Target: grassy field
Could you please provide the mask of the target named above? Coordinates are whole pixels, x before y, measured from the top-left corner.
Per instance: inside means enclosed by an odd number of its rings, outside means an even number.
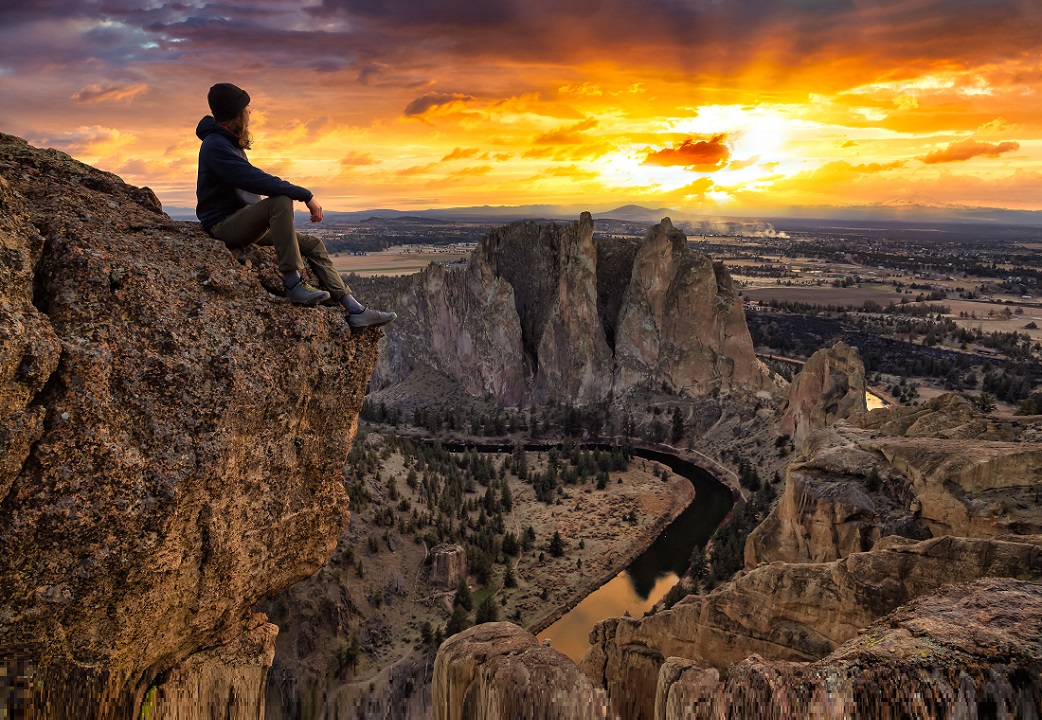
[[[331,255],[332,262],[339,272],[353,272],[363,276],[380,275],[396,276],[413,274],[425,268],[433,261],[446,262],[468,258],[470,253],[459,251],[414,250],[405,246],[398,246],[387,250],[362,256],[335,254]]]
[[[1016,331],[1030,335],[1034,340],[1042,341],[1042,304],[1035,303],[1019,306],[1023,313],[1015,314],[1008,318],[1001,313],[1007,309],[1015,312],[1017,308],[997,302],[973,301],[955,299],[942,301],[943,304],[951,307],[951,317],[962,327],[975,330],[980,329],[986,333],[997,331],[1004,332]],[[1024,328],[1032,321],[1038,327],[1034,329]],[[961,311],[972,316],[968,318],[959,318]]]

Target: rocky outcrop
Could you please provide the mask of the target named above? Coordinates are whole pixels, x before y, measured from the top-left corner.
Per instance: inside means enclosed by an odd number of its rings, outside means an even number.
[[[625,718],[653,718],[655,690],[661,665],[670,657],[696,659],[719,669],[754,654],[770,660],[795,661],[817,660],[829,654],[864,628],[901,605],[948,584],[971,582],[984,576],[1042,580],[1042,536],[990,540],[943,537],[916,543],[902,538],[888,538],[874,551],[854,554],[832,563],[773,563],[742,574],[705,596],[689,596],[670,609],[642,619],[616,618],[599,623],[591,634],[591,646],[581,665],[597,686],[606,688],[613,704]]]
[[[49,717],[137,717],[144,703],[171,717],[193,717],[182,701],[189,696],[256,715],[277,629],[249,610],[258,599],[308,576],[324,564],[348,518],[342,471],[371,369],[376,361],[379,332],[351,336],[343,312],[335,308],[298,309],[264,289],[279,283],[270,251],[255,249],[237,258],[193,224],[169,221],[150,190],[134,188],[55,151],[34,149],[16,138],[0,135],[0,237],[4,242],[0,406],[4,419],[0,468],[0,663],[24,673],[36,694],[28,703],[50,703]]]
[[[788,405],[781,420],[780,431],[793,439],[797,446],[801,446],[805,438],[814,431],[825,427],[839,420],[863,415],[867,410],[865,393],[866,387],[863,364],[857,349],[839,342],[831,347],[815,352],[794,379],[790,389]]]
[[[931,437],[955,440],[992,441],[1039,441],[1042,437],[1039,432],[1038,422],[1033,423],[991,416],[982,412],[963,396],[956,393],[946,393],[919,405],[878,408],[861,417],[855,424],[859,427],[886,435],[912,438]]]
[[[898,535],[915,539],[944,535],[975,537],[1042,533],[1042,508],[1037,499],[1042,468],[1042,444],[1023,442],[1020,434],[1032,428],[967,414],[969,405],[960,397],[952,395],[939,397],[922,408],[877,409],[857,421],[862,427],[840,424],[810,435],[804,442],[805,459],[787,467],[785,490],[779,503],[746,540],[745,563],[749,569],[765,562],[828,561],[871,548],[881,536]],[[968,441],[961,436],[967,427],[979,428],[989,423],[992,436],[1008,439]]]
[[[721,670],[695,661],[670,657],[659,674],[654,711],[655,720],[723,719],[738,717],[777,719],[795,717],[845,718],[936,717],[1037,717],[1042,695],[1042,586],[1033,583],[990,579],[967,585],[952,586],[913,602],[867,628],[823,660],[810,664],[770,661],[754,656]]]
[[[549,647],[539,646],[533,635],[511,623],[498,622],[479,625],[457,634],[445,641],[439,650],[434,666],[433,697],[436,720],[513,720],[519,718],[544,718],[548,720],[600,720],[610,716],[608,699],[603,690],[594,687],[569,658]]]
[[[397,307],[402,319],[388,327],[388,340],[373,377],[373,386],[393,398],[392,388],[418,373],[441,373],[472,395],[487,394],[508,405],[554,400],[578,405],[613,399],[638,386],[663,386],[695,396],[738,388],[761,389],[769,386],[768,374],[755,357],[740,299],[724,266],[688,249],[685,237],[666,218],[634,246],[629,240],[593,240],[593,218],[585,212],[577,222],[564,226],[526,221],[490,231],[476,248],[466,269],[450,270],[437,264],[411,278],[392,283],[361,278],[351,280],[368,296]]]
[[[468,571],[466,553],[461,546],[444,544],[433,547],[430,552],[430,570],[429,581],[431,585],[444,589],[452,589],[458,586],[460,580],[466,577]]]

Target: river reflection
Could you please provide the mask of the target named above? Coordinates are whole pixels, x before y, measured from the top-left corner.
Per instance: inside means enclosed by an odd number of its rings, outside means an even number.
[[[887,402],[883,400],[880,396],[875,394],[870,391],[866,391],[866,401],[867,409],[871,410],[889,406]]]
[[[594,625],[604,619],[629,613],[633,617],[641,617],[647,611],[679,581],[679,575],[671,572],[655,579],[646,596],[638,593],[627,571],[622,571],[610,581],[588,596],[562,618],[538,635],[539,642],[549,638],[552,647],[578,662],[588,648],[588,636]]]
[[[695,500],[659,536],[650,548],[610,581],[593,592],[557,621],[538,635],[540,641],[548,637],[553,647],[577,661],[581,658],[588,646],[588,635],[596,623],[607,618],[622,616],[627,612],[634,617],[640,617],[665,595],[687,569],[692,550],[696,547],[703,547],[733,505],[732,492],[703,469],[672,456],[638,449],[635,455],[660,462],[691,481],[695,489]]]

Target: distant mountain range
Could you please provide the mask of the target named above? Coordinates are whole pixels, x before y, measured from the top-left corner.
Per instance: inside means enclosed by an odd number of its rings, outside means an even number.
[[[966,223],[1042,226],[1042,211],[1033,211],[932,203],[922,198],[910,198],[869,205],[851,206],[817,206],[791,207],[766,213],[731,209],[726,216],[689,213],[667,208],[654,209],[632,204],[592,213],[594,218],[654,223],[668,216],[675,222],[702,223],[733,219],[746,221],[755,219],[776,221],[788,219],[801,220]],[[507,222],[520,219],[558,219],[575,220],[584,209],[545,205],[497,206],[480,206],[419,210],[376,209],[348,212],[327,211],[326,218],[342,222],[362,222],[373,219],[427,221]],[[195,220],[194,208],[168,207],[165,211],[174,219]]]

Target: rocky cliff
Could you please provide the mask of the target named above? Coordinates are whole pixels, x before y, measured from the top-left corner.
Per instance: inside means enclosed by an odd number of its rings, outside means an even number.
[[[219,706],[223,717],[256,717],[277,629],[249,608],[259,599],[306,577],[325,563],[349,517],[341,473],[371,370],[376,361],[379,331],[353,336],[338,308],[297,309],[264,288],[280,285],[269,250],[234,255],[192,224],[170,222],[153,194],[50,150],[38,150],[6,134],[0,137],[1,342],[0,347],[0,596],[0,676],[15,676],[22,710],[46,707],[46,717],[137,717],[143,708],[158,717],[208,717]]]
[[[1042,586],[1036,582],[990,578],[973,583],[949,585],[902,606],[873,623],[819,661],[809,662],[767,660],[755,654],[724,667],[677,655],[656,663],[634,647],[628,662],[628,694],[615,693],[610,701],[575,672],[575,667],[549,648],[538,648],[532,635],[506,623],[477,626],[445,642],[436,660],[434,689],[437,720],[499,720],[505,718],[556,718],[562,720],[632,717],[659,720],[729,720],[733,718],[804,718],[984,717],[1037,718],[1042,695]],[[642,703],[625,704],[640,691]]]
[[[907,602],[948,584],[970,582],[985,576],[1042,580],[1042,537],[989,540],[944,537],[918,542],[889,537],[881,548],[828,563],[771,563],[741,575],[706,595],[688,596],[673,608],[642,619],[616,618],[598,624],[591,635],[591,647],[581,665],[598,686],[606,687],[613,702],[627,718],[650,718],[660,666],[669,657],[694,658],[714,667],[725,667],[754,654],[770,660],[817,660],[829,654],[868,625]]]
[[[616,398],[639,386],[665,387],[697,397],[715,390],[768,387],[767,373],[755,357],[740,299],[724,266],[688,249],[685,237],[666,219],[648,230],[643,242],[594,238],[593,218],[585,212],[578,222],[564,226],[527,221],[492,230],[480,241],[465,270],[436,265],[390,287],[362,279],[354,282],[370,296],[395,306],[402,318],[387,330],[388,339],[373,377],[377,390],[407,382],[411,376],[435,370],[473,395],[489,394],[508,405],[554,400],[578,405]]]
[[[809,664],[770,661],[754,656],[721,670],[694,661],[671,658],[661,667],[652,717],[658,720],[812,717],[816,718],[975,717],[1037,718],[1042,698],[1042,586],[1036,583],[989,579],[968,585],[951,586],[907,605],[868,627],[823,660]]]
[[[858,419],[855,425],[841,424],[809,436],[804,442],[805,459],[791,464],[786,471],[786,486],[781,500],[748,539],[745,550],[746,568],[773,561],[795,562],[828,561],[871,548],[881,536],[896,535],[917,539],[943,535],[974,537],[1042,533],[1042,508],[1038,501],[1042,471],[1042,444],[1028,441],[1039,436],[1033,423],[988,418],[955,394],[938,397],[921,407],[877,409]]]

